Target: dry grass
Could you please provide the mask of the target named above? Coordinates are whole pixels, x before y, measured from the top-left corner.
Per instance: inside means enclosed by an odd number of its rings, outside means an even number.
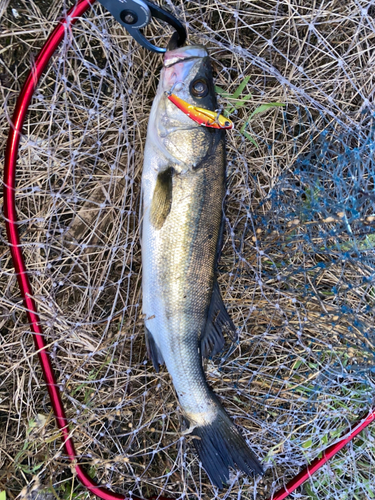
[[[374,340],[374,197],[374,144],[373,115],[375,8],[369,1],[232,1],[206,0],[163,2],[189,26],[190,41],[210,46],[217,84],[232,94],[247,74],[251,76],[245,92],[253,95],[232,117],[238,130],[228,135],[228,186],[225,239],[219,279],[227,307],[240,331],[240,342],[206,365],[208,380],[266,465],[263,479],[237,477],[228,491],[215,492],[186,439],[180,440],[181,417],[166,369],[157,374],[146,360],[140,295],[139,188],[147,121],[161,62],[160,56],[145,52],[97,5],[80,21],[58,51],[41,82],[31,106],[20,151],[17,182],[17,204],[25,256],[79,454],[99,480],[117,490],[147,496],[160,493],[176,498],[265,499],[373,405]],[[0,488],[12,499],[30,489],[53,488],[60,499],[88,496],[75,480],[62,450],[52,415],[2,229],[0,290]],[[15,100],[33,59],[62,12],[63,2],[0,0],[0,79],[1,101],[0,160],[2,164],[8,126]],[[366,499],[375,497],[375,432],[372,427],[299,492],[302,499]],[[259,148],[238,132],[255,108],[271,101],[287,105],[253,117],[247,129]],[[170,33],[158,38],[159,29],[148,30],[159,44],[165,44]],[[224,108],[233,101],[221,99]]]

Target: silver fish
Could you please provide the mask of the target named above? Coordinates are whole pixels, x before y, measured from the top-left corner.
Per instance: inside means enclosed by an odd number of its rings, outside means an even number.
[[[246,473],[262,473],[262,467],[206,382],[201,358],[218,353],[224,345],[223,330],[235,338],[235,328],[224,306],[215,275],[218,254],[221,246],[222,208],[225,191],[226,164],[224,131],[200,126],[168,100],[168,93],[173,93],[190,104],[214,111],[217,105],[208,53],[203,46],[188,46],[166,52],[158,89],[151,111],[145,149],[142,183],[143,210],[142,235],[143,299],[148,354],[157,371],[164,362],[170,374],[182,409],[200,459],[212,483],[221,489],[229,479],[229,468],[239,469]]]

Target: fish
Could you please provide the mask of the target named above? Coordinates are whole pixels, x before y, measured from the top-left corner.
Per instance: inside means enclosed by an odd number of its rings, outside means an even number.
[[[142,229],[141,233],[143,309],[147,351],[157,372],[164,363],[171,377],[187,429],[184,433],[191,436],[199,458],[213,485],[220,489],[229,483],[230,469],[239,470],[247,474],[263,474],[262,466],[206,381],[202,360],[221,351],[224,345],[224,334],[236,339],[236,329],[224,305],[217,280],[217,265],[223,238],[223,205],[226,188],[225,128],[231,128],[230,120],[204,120],[206,124],[215,122],[223,125],[212,128],[198,124],[202,117],[212,117],[218,106],[214,87],[212,70],[208,51],[204,46],[192,45],[166,51],[157,91],[150,113],[145,146],[141,188],[142,198]],[[184,108],[192,110],[198,117],[196,122],[185,112]]]

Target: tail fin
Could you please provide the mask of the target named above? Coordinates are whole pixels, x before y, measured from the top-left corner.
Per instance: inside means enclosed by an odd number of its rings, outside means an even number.
[[[193,428],[192,435],[199,439],[193,439],[193,441],[202,464],[213,484],[220,489],[229,481],[229,467],[240,470],[248,474],[254,472],[257,474],[263,474],[262,466],[247,445],[243,437],[220,405],[220,410],[216,419],[209,424]]]

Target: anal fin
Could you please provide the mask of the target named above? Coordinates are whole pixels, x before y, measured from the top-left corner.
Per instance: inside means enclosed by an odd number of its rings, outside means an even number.
[[[224,346],[224,332],[226,331],[234,341],[236,338],[236,328],[227,311],[223,302],[217,281],[215,278],[211,301],[209,308],[205,331],[201,341],[201,351],[203,357],[207,357],[210,355],[214,355],[220,352]]]
[[[150,331],[145,326],[145,333],[147,353],[149,358],[152,362],[157,373],[159,372],[159,365],[160,365],[164,364],[164,360],[162,354],[160,350],[156,344],[154,339]]]

